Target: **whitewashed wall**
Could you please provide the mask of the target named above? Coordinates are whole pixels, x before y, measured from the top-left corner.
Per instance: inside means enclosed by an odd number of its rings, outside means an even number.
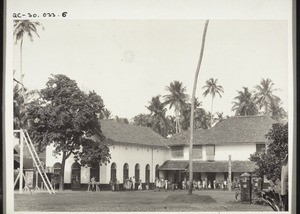
[[[117,178],[122,184],[123,180],[123,167],[126,162],[129,166],[129,178],[135,176],[135,165],[138,163],[140,166],[140,179],[145,183],[145,169],[147,164],[151,165],[150,166],[150,182],[154,182],[155,170],[155,166],[157,165],[161,166],[167,158],[168,156],[167,148],[161,147],[153,147],[141,145],[120,144],[116,144],[110,147],[111,159],[110,163],[107,164],[106,171],[107,172],[105,177],[100,168],[101,174],[101,178],[100,183],[107,183],[110,181],[111,177],[110,171],[112,163],[115,163],[117,167]]]
[[[231,159],[234,160],[249,160],[250,154],[253,154],[256,150],[256,144],[242,144],[236,145],[232,144],[230,145],[216,145],[215,148],[215,160],[220,161],[229,159],[229,155],[231,155]]]
[[[157,165],[161,166],[167,158],[169,154],[168,149],[163,147],[154,147],[138,145],[127,144],[116,144],[110,147],[111,159],[107,165],[103,164],[100,168],[100,183],[109,183],[111,174],[110,171],[112,163],[116,163],[117,167],[117,178],[122,184],[123,180],[123,167],[126,162],[129,166],[129,177],[133,177],[135,173],[135,165],[138,163],[140,166],[140,179],[145,183],[145,168],[148,163],[150,166],[150,182],[154,182],[155,170],[155,166]],[[54,156],[53,153],[54,147],[53,149],[53,145],[47,146],[46,153],[46,166],[52,167],[57,162],[61,163],[62,158],[61,155]],[[71,165],[75,162],[72,154],[67,160],[65,166],[65,170],[64,183],[71,183]],[[81,183],[85,183],[89,182],[90,176],[90,171],[88,167],[81,167]]]
[[[230,154],[232,160],[249,160],[250,154],[253,154],[256,150],[256,144],[252,143],[248,143],[250,144],[233,144],[219,145],[215,145],[215,153],[214,160],[217,161],[228,161]],[[169,160],[189,160],[189,146],[184,146],[183,149],[183,157],[175,158],[171,157],[171,150],[167,151],[167,156]],[[206,147],[204,144],[202,147],[202,158],[200,159],[194,159],[201,161],[199,160],[205,161],[207,160],[206,153]]]

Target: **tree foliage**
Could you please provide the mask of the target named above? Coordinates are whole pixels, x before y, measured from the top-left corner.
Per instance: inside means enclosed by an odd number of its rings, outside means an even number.
[[[235,115],[239,116],[256,115],[259,113],[258,108],[256,103],[255,98],[251,92],[249,91],[247,87],[243,87],[243,91],[236,91],[238,92],[238,96],[237,96],[233,99],[237,100],[233,102],[234,106],[233,104],[232,110],[235,111]]]
[[[256,152],[250,156],[250,160],[256,163],[258,167],[256,171],[257,174],[262,177],[262,176],[266,175],[267,179],[274,181],[278,178],[280,179],[282,162],[288,153],[288,124],[283,124],[277,123],[273,125],[272,130],[270,130],[266,137],[270,142],[268,145],[266,150],[262,152]]]
[[[87,165],[96,162],[100,164],[108,162],[110,156],[108,146],[110,141],[103,135],[98,117],[104,108],[103,101],[100,96],[93,92],[86,93],[80,90],[76,82],[64,75],[53,75],[48,81],[45,88],[40,91],[41,98],[30,103],[28,110],[28,117],[30,124],[29,129],[29,133],[31,137],[38,146],[39,151],[45,150],[46,145],[54,144],[54,154],[62,155],[62,177],[64,173],[64,166],[66,159],[73,155],[77,159],[82,161],[82,164]]]

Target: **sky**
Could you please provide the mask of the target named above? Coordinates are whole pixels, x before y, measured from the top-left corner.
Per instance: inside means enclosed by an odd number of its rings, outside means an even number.
[[[53,74],[64,74],[76,81],[81,89],[86,91],[93,90],[103,98],[106,108],[112,111],[113,116],[125,117],[130,119],[141,113],[149,113],[146,107],[153,96],[168,94],[165,87],[175,80],[182,82],[191,97],[195,72],[199,56],[205,20],[87,20],[59,20],[51,21],[41,20],[44,30],[39,29],[39,37],[35,36],[33,42],[25,39],[23,45],[23,59],[24,85],[31,90],[45,88],[48,78]],[[278,20],[272,21],[245,20],[241,21],[231,20],[210,20],[208,27],[203,58],[198,81],[196,94],[204,109],[210,111],[211,105],[211,97],[202,95],[204,91],[203,87],[209,78],[215,78],[224,89],[223,98],[215,97],[213,112],[222,112],[226,115],[231,116],[235,114],[231,109],[238,90],[245,86],[250,89],[259,84],[262,78],[270,78],[278,89],[275,94],[282,99],[284,109],[288,110],[288,45],[287,22]],[[14,68],[17,79],[20,70],[19,45],[14,46]],[[173,114],[172,108],[167,114]]]

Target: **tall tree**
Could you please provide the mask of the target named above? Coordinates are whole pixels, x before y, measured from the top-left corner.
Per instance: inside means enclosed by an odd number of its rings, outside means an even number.
[[[213,101],[215,97],[217,94],[221,97],[222,97],[221,93],[224,93],[223,87],[221,85],[217,85],[217,79],[210,78],[210,79],[206,81],[206,85],[202,88],[205,89],[205,90],[203,94],[206,97],[209,93],[212,97],[211,106],[211,114],[210,125],[212,128],[213,118]]]
[[[232,110],[235,111],[235,115],[239,116],[256,115],[259,113],[258,108],[256,104],[255,98],[252,94],[248,89],[247,87],[243,87],[243,91],[236,91],[238,92],[238,96],[237,96],[233,99],[238,100],[233,102],[234,106],[233,104]]]
[[[33,34],[37,35],[39,38],[38,30],[37,32],[37,27],[42,25],[38,22],[34,22],[27,20],[14,20],[14,33],[13,31],[14,37],[14,41],[16,45],[19,41],[20,43],[20,78],[19,82],[15,77],[14,80],[20,85],[17,87],[21,87],[21,90],[18,92],[23,96],[24,96],[22,100],[23,103],[19,103],[19,108],[20,112],[25,112],[25,103],[24,103],[26,99],[25,96],[25,89],[23,81],[24,74],[23,73],[23,66],[22,68],[23,62],[23,45],[24,37],[26,36],[31,40],[29,41],[33,41]],[[24,125],[24,123],[20,123],[19,125]],[[20,116],[22,116],[21,113]],[[24,128],[26,127],[21,127]]]
[[[287,120],[287,112],[281,107],[281,103],[282,103],[280,99],[281,98],[275,98],[273,102],[269,105],[269,109],[271,118],[279,122],[281,122],[285,120],[286,118]]]
[[[42,25],[41,24],[40,22],[35,22],[27,20],[15,20],[14,23],[14,37],[15,43],[16,45],[19,41],[20,43],[20,80],[21,84],[23,84],[23,80],[22,63],[22,59],[23,55],[22,51],[23,49],[23,45],[24,37],[27,36],[31,40],[29,41],[33,41],[33,36],[34,34],[39,37],[37,27]]]
[[[257,175],[261,177],[266,176],[268,180],[272,180],[274,182],[277,178],[280,179],[282,162],[285,158],[288,153],[288,124],[282,124],[278,123],[273,125],[272,129],[267,133],[266,138],[270,140],[271,143],[269,143],[265,151],[260,151],[256,152],[250,156],[250,160],[256,163],[258,167],[256,170]]]
[[[155,96],[157,97],[153,97],[149,103],[149,104],[150,105],[145,107],[150,111],[151,119],[152,129],[163,136],[163,137],[167,137],[167,132],[168,122],[166,118],[166,113],[167,109],[165,108],[165,104],[160,101],[160,96]]]
[[[109,145],[109,140],[105,138],[101,130],[101,126],[98,117],[104,107],[102,98],[94,92],[85,93],[79,89],[76,82],[64,75],[53,75],[48,81],[45,88],[40,91],[41,98],[32,102],[28,108],[29,133],[36,145],[39,151],[44,150],[48,144],[52,144],[55,148],[54,153],[62,156],[62,168],[61,175],[64,179],[64,173],[66,160],[72,155],[80,161],[82,158],[83,164],[88,164],[94,162],[98,162],[99,164],[106,163],[110,157],[108,145]],[[63,179],[61,179],[60,189],[63,189]]]
[[[171,108],[174,106],[175,111],[176,129],[176,133],[177,133],[181,132],[180,119],[180,112],[183,107],[188,99],[188,95],[184,92],[186,92],[186,87],[183,87],[182,82],[176,81],[172,81],[169,86],[166,87],[166,89],[169,93],[169,94],[164,96],[165,100],[165,104],[168,105],[169,103],[169,108]]]
[[[266,78],[268,79],[266,79],[262,79],[259,85],[257,85],[253,88],[255,88],[255,93],[254,95],[256,99],[256,101],[260,109],[264,108],[264,113],[265,115],[269,115],[269,111],[270,105],[274,105],[275,100],[276,100],[279,98],[272,93],[278,89],[276,89],[273,88],[274,84],[271,79]]]
[[[189,155],[189,180],[190,184],[194,183],[193,182],[193,144],[194,120],[194,107],[196,91],[198,78],[199,73],[202,60],[203,56],[205,42],[207,29],[209,21],[210,20],[206,20],[203,33],[202,39],[202,43],[201,47],[200,54],[196,70],[194,80],[193,90],[191,104],[191,108],[190,131],[191,129],[190,134]],[[192,185],[190,185],[189,186],[188,195],[192,195],[192,191],[193,189]]]

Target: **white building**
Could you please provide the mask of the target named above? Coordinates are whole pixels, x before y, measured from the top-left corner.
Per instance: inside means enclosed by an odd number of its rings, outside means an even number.
[[[231,166],[232,178],[237,177],[242,173],[247,172],[252,172],[256,166],[253,162],[249,161],[250,155],[257,151],[261,151],[266,146],[269,141],[265,136],[272,127],[274,122],[271,118],[264,116],[238,116],[234,117],[231,117],[219,123],[209,130],[195,130],[194,132],[193,161],[193,178],[196,180],[202,180],[211,181],[215,180],[220,181],[228,179],[229,163],[229,155],[231,158]],[[183,178],[188,176],[190,131],[186,131],[174,136],[166,141],[168,146],[170,147],[171,158],[162,165],[159,169],[165,171],[166,178],[170,181],[176,183],[178,182],[180,187],[180,182]]]
[[[108,120],[103,120],[101,123],[101,128],[105,136],[113,140],[113,144],[110,148],[111,160],[108,164],[100,166],[97,164],[90,168],[81,166],[70,156],[67,160],[65,166],[65,172],[64,181],[66,188],[79,188],[85,186],[90,180],[93,175],[102,185],[103,188],[112,180],[118,179],[121,184],[122,184],[126,178],[135,177],[136,181],[142,180],[143,183],[153,183],[156,177],[158,177],[158,169],[169,157],[169,150],[165,143],[165,139],[148,127],[136,126]],[[58,172],[60,170],[61,156],[54,157],[52,154],[53,148],[52,146],[48,146],[46,150],[46,167],[52,167],[54,172]]]
[[[188,177],[189,147],[190,132],[186,131],[176,135],[169,139],[165,139],[161,136],[147,127],[131,125],[108,120],[105,120],[100,122],[102,130],[105,136],[113,140],[113,144],[110,148],[111,159],[110,163],[101,165],[95,164],[91,168],[81,166],[76,162],[72,156],[68,158],[65,165],[65,174],[64,178],[65,188],[85,188],[92,177],[95,177],[97,181],[101,183],[102,189],[108,188],[108,184],[112,180],[118,179],[121,185],[126,179],[134,176],[137,182],[140,178],[144,184],[147,183],[153,184],[156,177],[163,177],[176,184],[180,187],[183,179]],[[219,180],[223,180],[228,178],[229,156],[231,156],[232,164],[232,179],[245,172],[250,172],[254,170],[255,166],[253,162],[249,161],[250,154],[260,150],[265,147],[268,142],[265,136],[272,127],[274,121],[268,117],[264,116],[243,116],[239,117],[232,117],[227,119],[208,130],[194,130],[194,144],[193,151],[194,163],[193,168],[195,180],[204,180],[208,181]],[[53,172],[59,172],[61,167],[61,156],[54,157],[52,153],[53,147],[48,145],[45,156],[46,162],[46,167]]]

